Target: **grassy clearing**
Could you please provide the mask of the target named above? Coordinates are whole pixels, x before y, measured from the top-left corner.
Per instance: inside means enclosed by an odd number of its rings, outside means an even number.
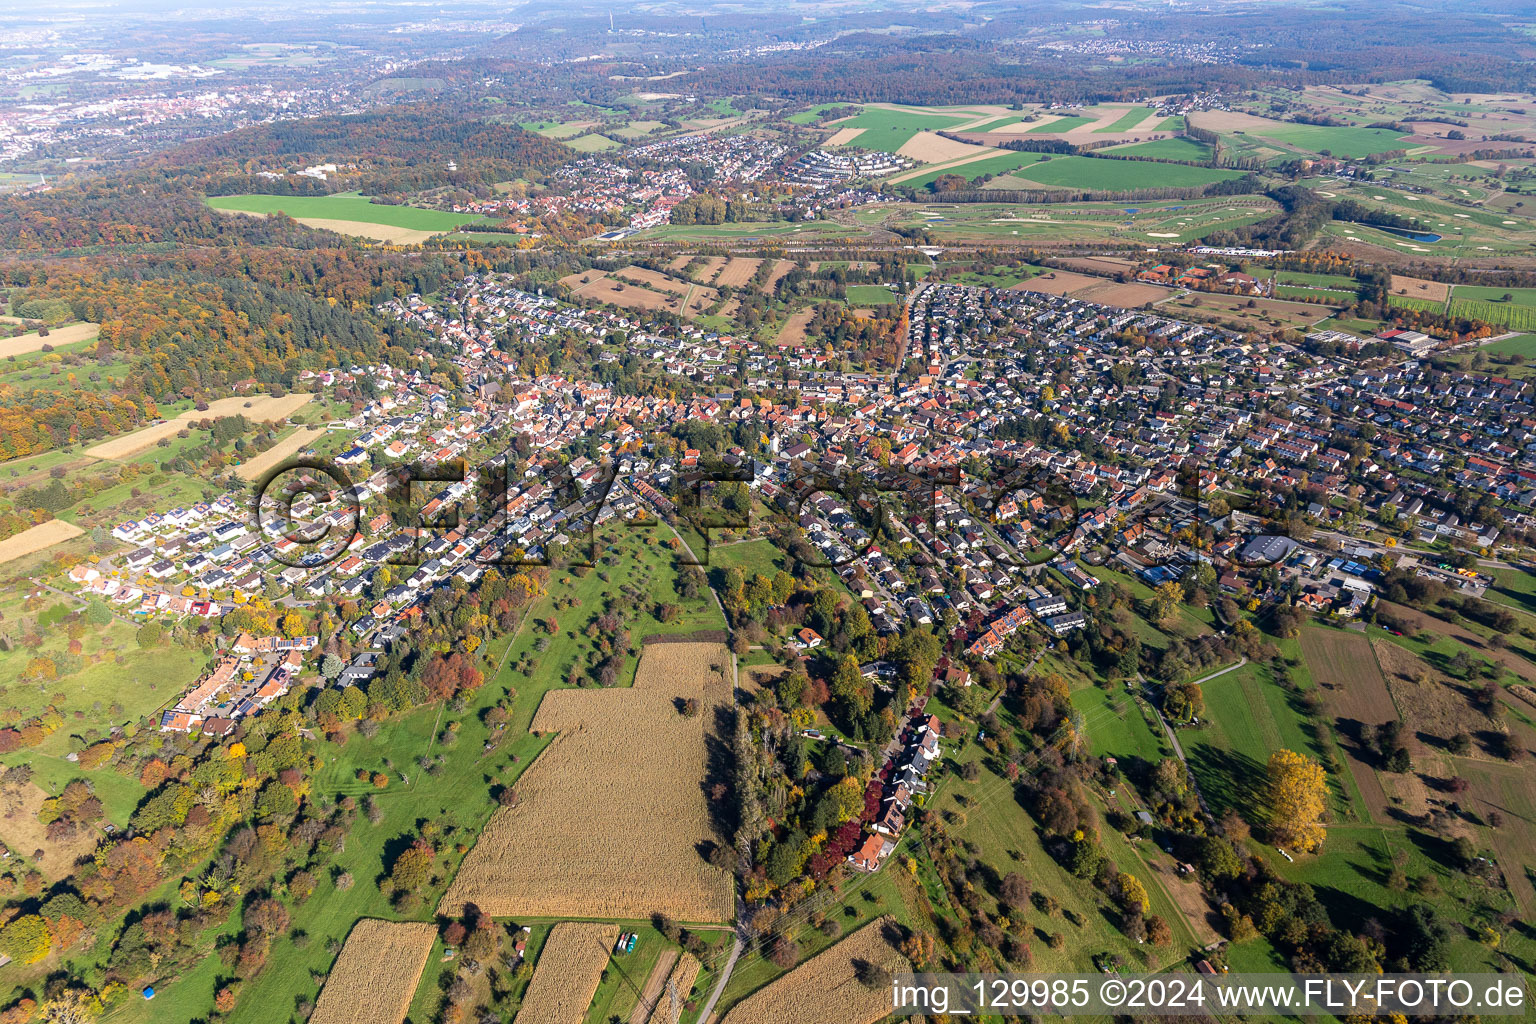
[[[207,204],[215,209],[263,214],[284,213],[295,218],[330,220],[377,224],[414,230],[446,231],[463,224],[484,222],[489,219],[478,215],[419,209],[414,207],[373,203],[367,198],[355,192],[319,197],[278,196],[253,194],[208,197]]]
[[[897,303],[898,299],[897,294],[887,288],[877,285],[851,285],[846,287],[846,298],[848,303],[853,306],[877,306]]]
[[[566,140],[564,144],[577,152],[586,153],[604,152],[619,148],[622,143],[602,135],[590,134]]]

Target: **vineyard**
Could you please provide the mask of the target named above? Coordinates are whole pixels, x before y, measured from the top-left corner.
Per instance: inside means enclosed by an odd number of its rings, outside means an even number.
[[[1525,331],[1536,330],[1536,307],[1510,303],[1454,298],[1450,302],[1449,311],[1452,316],[1469,319],[1474,319],[1487,323]],[[1393,303],[1398,302],[1394,296]]]
[[[1390,307],[1416,312],[1428,312],[1438,314],[1444,312],[1445,303],[1439,300],[1415,298],[1395,295],[1390,295],[1388,299]]]

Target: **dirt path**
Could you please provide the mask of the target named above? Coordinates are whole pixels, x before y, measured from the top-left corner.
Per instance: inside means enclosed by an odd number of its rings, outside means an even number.
[[[629,1018],[630,1024],[645,1024],[661,996],[666,981],[679,955],[678,950],[666,950],[661,954],[648,977],[638,1002]]]

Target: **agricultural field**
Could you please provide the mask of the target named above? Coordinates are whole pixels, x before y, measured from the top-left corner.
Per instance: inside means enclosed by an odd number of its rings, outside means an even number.
[[[571,289],[571,298],[605,303],[629,309],[652,310],[667,310],[695,320],[713,311],[723,300],[713,288],[639,267],[625,267],[611,274],[595,270],[576,273],[561,279],[560,283]],[[727,317],[734,306],[734,300],[721,306],[720,312]]]
[[[208,403],[208,410],[189,409],[166,421],[98,444],[86,450],[85,454],[93,458],[118,460],[127,458],[154,446],[159,440],[171,438],[190,424],[203,419],[240,415],[255,422],[280,421],[291,417],[314,397],[311,393],[297,392],[278,398],[260,395],[248,398],[239,396],[221,399]]]
[[[1474,318],[1492,324],[1520,331],[1536,331],[1536,302],[1531,299],[1536,293],[1536,289],[1469,288],[1457,284],[1446,309],[1452,316]],[[1504,295],[1511,296],[1506,302]]]
[[[618,925],[593,923],[563,922],[554,926],[539,955],[534,974],[517,1015],[518,1024],[581,1024],[591,1003],[620,932]]]
[[[415,243],[464,225],[489,222],[490,218],[475,214],[460,214],[405,206],[373,203],[366,197],[353,192],[320,197],[302,197],[253,194],[209,197],[206,201],[211,208],[237,213],[260,215],[286,214],[305,225],[388,242]]]
[[[941,177],[947,175],[958,175],[970,180],[986,175],[1004,175],[1040,160],[1043,154],[1036,153],[988,151],[984,150],[974,157],[896,176],[890,179],[890,184],[901,184],[916,188],[925,188]]]
[[[867,961],[893,973],[910,968],[896,948],[901,928],[891,918],[884,918],[874,921],[730,1008],[720,1024],[806,1024],[811,1021],[825,1021],[840,1024],[874,1024],[889,1015],[891,1003],[888,989],[868,987],[857,978],[858,963]]]
[[[1054,187],[1106,191],[1128,191],[1139,188],[1173,187],[1182,188],[1194,187],[1241,176],[1241,172],[1225,169],[1161,163],[1078,156],[1052,158],[1027,165],[1013,172],[1012,177]]]
[[[1177,137],[1146,142],[1123,144],[1104,150],[1105,154],[1142,157],[1152,159],[1190,161],[1209,161],[1212,156],[1212,150],[1209,145],[1187,138]]]
[[[1099,126],[1094,129],[1096,133],[1113,133],[1133,130],[1138,125],[1153,115],[1156,111],[1146,107],[1132,107],[1126,109],[1124,113],[1116,120],[1106,125]]]
[[[399,1024],[407,1011],[438,930],[432,922],[399,922],[365,919],[356,923],[328,976],[310,1020],[319,1024]]]
[[[638,1002],[635,1014],[631,1018],[631,1024],[678,1024],[702,967],[700,961],[691,954],[686,952],[675,957],[671,967],[661,979],[658,986],[653,993],[648,986]],[[658,968],[664,965],[665,958],[658,962]]]
[[[82,322],[49,329],[45,336],[39,330],[0,339],[0,358],[7,358],[39,351],[46,347],[56,350],[70,346],[81,345],[96,339],[100,325]]]
[[[1383,823],[1389,820],[1387,796],[1365,750],[1363,729],[1397,717],[1397,710],[1369,640],[1362,634],[1349,631],[1309,628],[1302,631],[1300,647],[1308,669],[1318,688],[1332,728],[1342,749],[1348,770],[1364,803],[1361,820]]]
[[[853,117],[836,122],[838,145],[854,144],[865,149],[896,153],[909,143],[919,133],[953,129],[974,119],[963,114],[933,112],[919,108],[888,107],[883,105],[866,107]]]
[[[699,848],[719,841],[703,791],[712,771],[708,740],[715,727],[714,705],[730,701],[732,659],[722,644],[666,643],[646,646],[633,688],[591,692],[562,690],[546,693],[530,728],[534,734],[556,733],[555,739],[519,782],[517,804],[501,809],[488,825],[443,900],[442,912],[455,915],[468,902],[495,916],[646,918],[658,910],[686,922],[723,922],[733,915],[730,877],[705,861]],[[680,709],[689,699],[698,702],[692,716]]]

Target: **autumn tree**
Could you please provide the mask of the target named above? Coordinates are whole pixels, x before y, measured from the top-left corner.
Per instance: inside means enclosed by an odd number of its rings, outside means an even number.
[[[1183,597],[1183,589],[1177,581],[1170,580],[1156,586],[1153,596],[1153,618],[1158,622],[1162,623],[1170,621],[1176,612],[1179,603]]]
[[[1319,763],[1286,748],[1273,753],[1269,760],[1266,797],[1270,828],[1276,842],[1303,852],[1313,852],[1321,846],[1324,836],[1321,821],[1326,808],[1327,792],[1325,772]]]

